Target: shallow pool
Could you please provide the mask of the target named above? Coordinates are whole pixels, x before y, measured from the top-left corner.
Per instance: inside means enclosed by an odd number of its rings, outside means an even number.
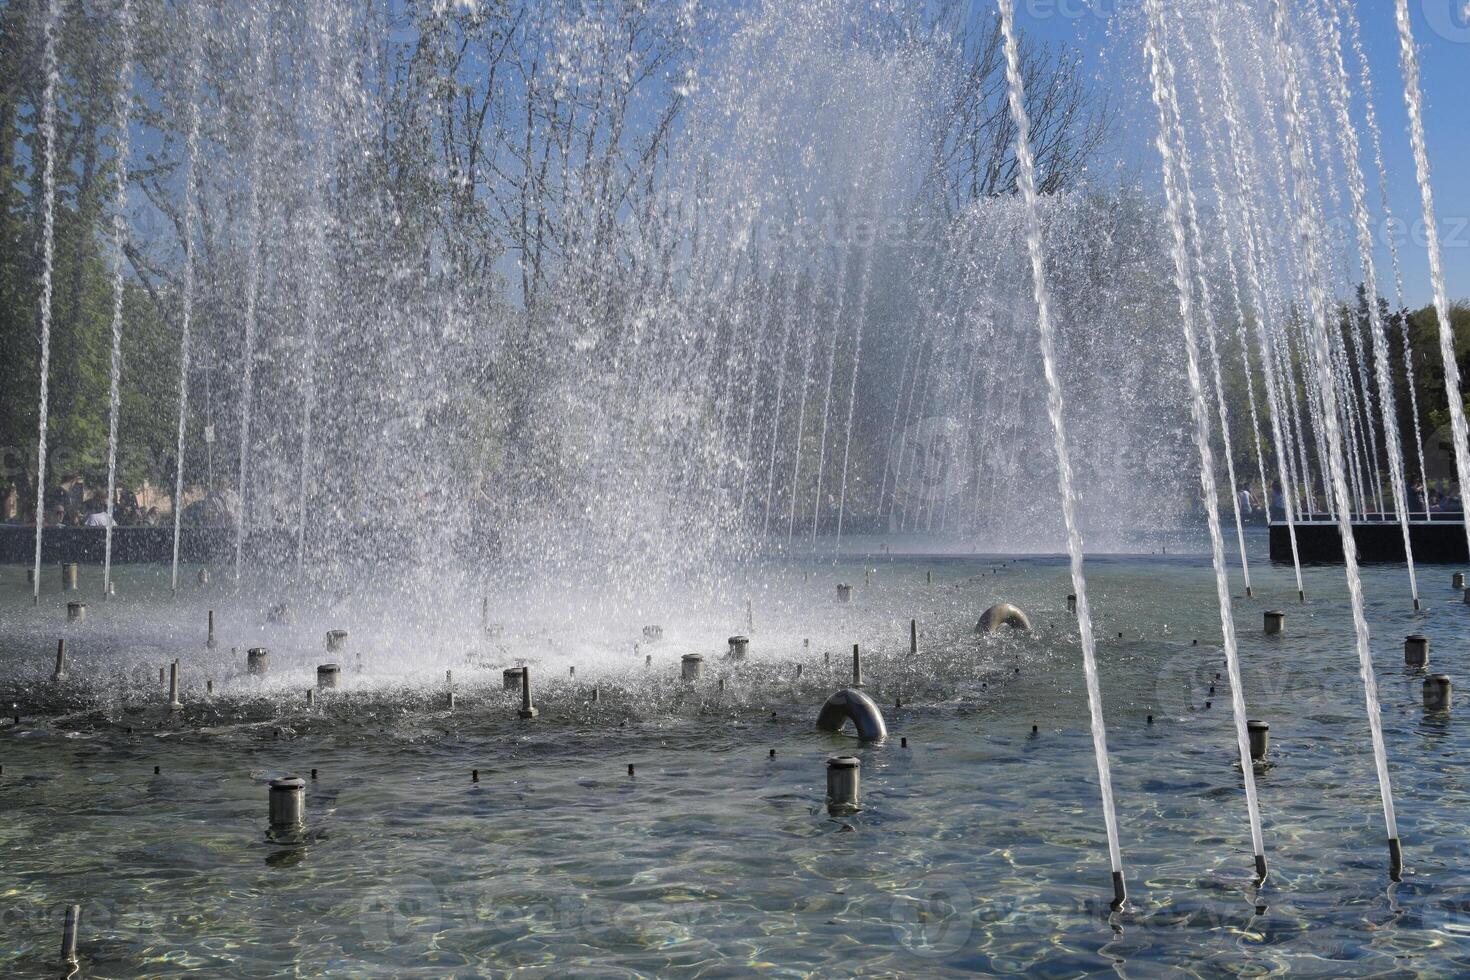
[[[1271,722],[1272,764],[1258,774],[1271,876],[1256,886],[1221,650],[1212,576],[1203,556],[1089,559],[1129,907],[1114,913],[1066,564],[1054,558],[877,558],[837,565],[776,564],[730,573],[719,589],[617,599],[537,588],[489,597],[470,587],[398,592],[370,571],[296,599],[288,623],[269,622],[276,589],[194,585],[171,599],[165,569],[122,569],[117,599],[100,601],[97,569],[82,569],[87,619],[68,627],[55,569],[33,609],[23,568],[0,568],[0,692],[21,723],[0,726],[0,864],[4,869],[0,974],[51,973],[65,905],[81,903],[82,976],[474,976],[517,970],[559,975],[942,974],[1456,974],[1470,970],[1470,825],[1466,711],[1425,715],[1419,675],[1402,666],[1405,633],[1431,636],[1431,670],[1461,678],[1470,617],[1445,568],[1422,569],[1425,611],[1412,613],[1403,568],[1369,569],[1365,586],[1407,872],[1393,884],[1341,569],[1307,570],[1308,604],[1298,604],[1290,569],[1256,566],[1254,600],[1234,581],[1249,715]],[[813,731],[818,706],[849,677],[852,644],[861,645],[867,686],[884,708],[892,738],[873,746]],[[287,845],[267,840],[267,781],[284,773],[307,777],[307,838]],[[862,759],[862,811],[834,818],[824,808],[825,759],[847,752]],[[1002,598],[1032,614],[1034,634],[977,639],[974,620]],[[502,669],[528,664],[540,717],[522,722]],[[344,685],[305,704],[319,662],[341,661]],[[157,671],[179,658],[185,709],[171,713]],[[692,687],[678,680],[682,654],[705,654],[705,677]],[[270,647],[269,674],[246,674],[244,650]],[[51,681],[57,638],[68,639],[68,682]],[[731,633],[751,636],[747,661],[722,659]],[[322,643],[326,628],[348,629],[350,645],[329,656]],[[1264,637],[1262,612],[1286,611],[1286,633]],[[206,610],[216,609],[216,647],[206,648]],[[918,621],[919,653],[909,655],[909,619]],[[850,604],[836,602],[837,582],[854,586]]]

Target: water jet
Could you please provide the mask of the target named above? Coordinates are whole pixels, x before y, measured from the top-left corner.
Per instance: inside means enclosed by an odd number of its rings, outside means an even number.
[[[67,907],[64,920],[61,950],[61,960],[63,965],[74,970],[79,963],[77,954],[79,924],[81,911],[81,905],[73,904]]]

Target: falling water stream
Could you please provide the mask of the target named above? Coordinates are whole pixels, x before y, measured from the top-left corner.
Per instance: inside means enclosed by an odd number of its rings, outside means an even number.
[[[1467,425],[1460,385],[1461,377],[1457,362],[1431,177],[1423,115],[1419,62],[1407,0],[1396,0],[1396,12],[1401,60],[1405,82],[1404,95],[1410,123],[1410,135],[1421,199],[1428,258],[1444,375],[1444,384],[1449,408],[1458,484],[1461,488],[1470,487],[1470,447],[1467,443]],[[1470,506],[1466,506],[1464,516],[1467,542],[1470,546]]]
[[[833,312],[830,323],[831,339],[829,349],[824,391],[813,497],[813,514],[811,530],[811,546],[815,551],[819,529],[823,484],[833,385],[836,365],[838,343],[847,299],[849,274],[848,267],[852,248],[850,241],[841,248],[841,257],[834,287]],[[796,436],[796,451],[799,455],[803,432],[798,429]],[[793,481],[792,493],[796,492],[796,485]]]
[[[1195,331],[1196,309],[1192,286],[1191,258],[1186,227],[1186,190],[1181,186],[1186,164],[1181,148],[1173,145],[1172,137],[1181,132],[1174,72],[1164,47],[1165,29],[1160,0],[1144,0],[1148,23],[1146,42],[1154,100],[1159,116],[1158,148],[1161,156],[1168,217],[1173,241],[1172,252],[1199,459],[1202,490],[1208,521],[1221,627],[1250,831],[1257,874],[1264,879],[1267,869],[1244,696],[1244,688],[1236,642],[1230,586],[1220,525],[1219,504],[1209,426],[1210,413],[1200,371],[1200,354]]]
[[[1160,137],[1159,146],[1166,158],[1166,173],[1171,165],[1175,168],[1176,190],[1180,193],[1187,225],[1185,272],[1193,265],[1195,282],[1199,290],[1198,318],[1205,334],[1227,474],[1245,591],[1248,597],[1253,595],[1241,510],[1234,495],[1238,486],[1234,464],[1234,455],[1216,337],[1217,330],[1212,291],[1203,261],[1204,242],[1201,233],[1188,153],[1172,62],[1163,48],[1165,26],[1161,18],[1154,28],[1160,33],[1153,39],[1159,49],[1153,53],[1161,62],[1163,88],[1155,96],[1167,99],[1167,104],[1159,108],[1162,123],[1167,123],[1172,130]],[[1205,494],[1207,509],[1212,499],[1215,507],[1214,518],[1218,526],[1219,497],[1216,491],[1212,460],[1201,457],[1201,466],[1209,471]],[[1193,318],[1186,316],[1190,329],[1186,344],[1186,351],[1194,351]],[[1206,447],[1208,447],[1208,421],[1202,424]],[[1223,587],[1228,596],[1228,573]],[[1222,553],[1221,571],[1225,570]],[[1167,151],[1174,140],[1172,153]],[[1205,398],[1202,387],[1198,393]]]
[[[127,197],[130,136],[129,117],[133,45],[132,40],[133,22],[131,0],[121,0],[117,15],[118,51],[118,88],[114,108],[115,152],[113,232],[111,344],[109,363],[109,399],[107,459],[106,523],[104,534],[103,597],[107,598],[112,593],[112,544],[115,519],[117,444],[121,397],[122,332],[124,304],[124,251],[127,240]]]
[[[1230,209],[1225,207],[1227,197],[1218,160],[1218,150],[1214,136],[1207,122],[1210,116],[1206,106],[1202,73],[1199,61],[1182,8],[1175,7],[1177,35],[1185,55],[1185,69],[1193,80],[1194,109],[1202,122],[1201,129],[1204,138],[1205,160],[1212,191],[1220,205],[1218,222],[1225,253],[1225,266],[1246,388],[1246,399],[1251,425],[1251,433],[1259,480],[1265,505],[1269,505],[1269,485],[1250,352],[1249,332],[1239,268],[1240,251],[1235,224],[1231,219]]]
[[[1308,290],[1310,320],[1306,326],[1315,373],[1320,383],[1331,487],[1334,495],[1365,702],[1390,854],[1390,875],[1396,879],[1401,871],[1402,859],[1371,651],[1370,634],[1364,611],[1364,602],[1346,480],[1342,435],[1339,425],[1326,332],[1329,326],[1326,295],[1319,272],[1318,233],[1312,222],[1310,209],[1300,202],[1296,209],[1297,232]],[[1272,0],[1271,11],[1278,60],[1284,75],[1288,141],[1293,183],[1298,194],[1307,194],[1310,184],[1300,103],[1301,97],[1295,51],[1291,39],[1285,0]]]
[[[1115,908],[1126,901],[1126,888],[1116,818],[1092,622],[1083,567],[1083,545],[1076,515],[1076,505],[1065,425],[1063,397],[1057,368],[1038,194],[1018,42],[1014,25],[1013,0],[998,0],[1004,43],[1009,107],[1016,129],[1017,180],[1025,206],[1027,247],[1032,271],[1040,350],[1048,389],[1048,412],[1053,431],[1060,495],[1067,540],[1072,585],[1076,599],[1076,612],[1087,688],[1092,738],[1113,879]]]
[[[817,354],[817,319],[815,315],[808,315],[803,348],[803,368],[795,430],[792,439],[792,475],[788,488],[789,508],[786,541],[788,549],[793,544],[797,506],[797,491],[801,469],[803,433],[805,427],[807,403],[812,381],[812,370]]]
[[[1361,89],[1363,106],[1377,173],[1379,205],[1383,215],[1384,227],[1392,231],[1396,225],[1388,189],[1388,172],[1384,159],[1381,129],[1378,120],[1372,75],[1367,53],[1362,40],[1360,24],[1350,0],[1339,0],[1338,8],[1346,21],[1358,64],[1358,79]],[[1429,511],[1428,482],[1413,360],[1413,346],[1409,335],[1407,315],[1398,315],[1402,352],[1402,362],[1409,395],[1421,492],[1420,502],[1427,517]],[[1395,234],[1387,235],[1395,293],[1395,310],[1405,311],[1404,283],[1398,239]],[[1406,463],[1401,456],[1401,471]]]
[[[183,238],[182,302],[179,365],[178,420],[173,507],[173,527],[171,588],[177,594],[185,463],[185,442],[188,418],[188,397],[195,281],[196,172],[201,121],[200,92],[202,25],[196,23],[190,33],[186,94],[188,119],[186,154],[183,176],[183,202],[182,232]]]
[[[237,500],[235,510],[234,581],[239,584],[243,570],[244,544],[249,506],[251,425],[254,399],[254,368],[259,296],[262,275],[260,186],[263,178],[262,159],[266,73],[270,62],[271,42],[267,12],[259,4],[252,8],[250,25],[252,38],[251,77],[250,84],[256,96],[252,105],[253,123],[251,131],[247,180],[249,184],[246,221],[248,228],[242,348],[242,364],[237,473]]]
[[[59,0],[48,0],[43,28],[44,34],[43,70],[44,76],[41,129],[44,152],[42,219],[42,263],[41,267],[38,461],[36,491],[36,517],[32,601],[39,604],[41,577],[42,534],[45,523],[45,485],[47,457],[53,274],[55,246],[55,193],[56,91],[59,80],[56,46]]]
[[[775,362],[777,369],[777,383],[775,401],[771,419],[769,456],[767,468],[767,482],[762,530],[763,537],[769,534],[779,440],[779,430],[787,379],[787,371],[790,342],[798,311],[798,289],[793,282],[787,310],[783,318],[781,339],[778,356]]]
[[[1358,133],[1351,115],[1349,81],[1342,55],[1337,18],[1334,12],[1328,23],[1331,40],[1333,74],[1337,84],[1332,93],[1352,201],[1374,358],[1374,366],[1390,474],[1392,498],[1400,527],[1414,609],[1421,607],[1410,536],[1409,511],[1404,475],[1403,457],[1398,430],[1398,416],[1390,374],[1389,356],[1380,307],[1372,234],[1366,202],[1365,180],[1357,157]]]
[[[306,527],[310,493],[316,404],[318,394],[319,326],[327,310],[327,273],[328,263],[326,230],[328,182],[327,169],[332,158],[330,139],[334,126],[332,108],[328,94],[334,73],[335,4],[322,0],[310,6],[315,40],[316,76],[310,113],[312,126],[316,134],[311,147],[309,167],[309,191],[316,214],[312,223],[312,265],[305,338],[301,438],[296,505],[297,511],[295,572],[297,581],[303,581],[306,550]]]
[[[860,268],[856,315],[854,319],[854,346],[845,425],[837,522],[834,540],[834,550],[840,550],[846,507],[852,437],[858,394],[858,384],[864,333],[868,311],[876,236],[869,236]]]

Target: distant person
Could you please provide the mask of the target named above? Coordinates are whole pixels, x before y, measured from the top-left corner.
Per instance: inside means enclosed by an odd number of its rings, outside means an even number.
[[[1269,500],[1270,516],[1274,519],[1285,519],[1286,503],[1279,481],[1273,481],[1270,488],[1270,496]]]
[[[1252,496],[1249,491],[1248,487],[1242,486],[1236,495],[1236,503],[1237,512],[1243,516],[1248,516],[1252,514],[1254,510],[1254,501]]]
[[[52,527],[64,527],[67,523],[67,514],[64,506],[59,504],[52,507],[50,511],[50,519],[47,526]]]
[[[113,524],[104,508],[103,510],[95,510],[86,518],[85,527],[94,528],[98,527],[105,528]]]

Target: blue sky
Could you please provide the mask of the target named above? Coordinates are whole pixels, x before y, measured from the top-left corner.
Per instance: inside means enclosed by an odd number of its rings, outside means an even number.
[[[1470,299],[1470,26],[1465,17],[1467,0],[1409,0],[1423,73],[1425,122],[1448,289],[1450,299]],[[1422,210],[1409,140],[1393,0],[1356,0],[1365,43],[1374,72],[1379,117],[1383,132],[1391,202],[1396,218],[1410,220],[1414,227],[1400,239],[1407,299],[1411,306],[1428,305],[1432,295],[1421,221]],[[1113,92],[1119,105],[1132,104],[1143,79],[1123,77],[1116,69],[1121,65],[1136,66],[1137,62],[1110,51],[1121,43],[1136,43],[1135,31],[1118,29],[1118,11],[1136,8],[1135,0],[1016,0],[1017,23],[1040,38],[1074,44],[1085,53],[1099,87]],[[1388,250],[1380,247],[1380,288],[1391,291]],[[1148,145],[1129,140],[1115,152],[1152,151]]]

